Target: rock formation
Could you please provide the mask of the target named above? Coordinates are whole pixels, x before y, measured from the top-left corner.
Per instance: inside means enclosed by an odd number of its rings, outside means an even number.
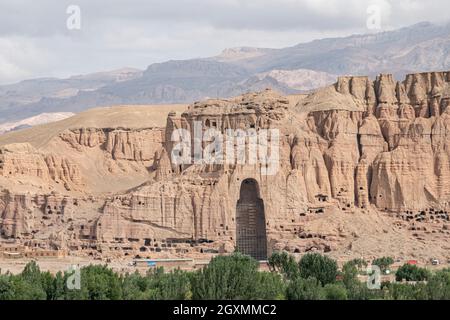
[[[269,90],[228,99],[216,99],[193,103],[181,114],[167,110],[166,126],[104,127],[69,127],[59,130],[38,147],[24,141],[2,145],[0,149],[0,228],[2,237],[25,244],[38,244],[44,248],[69,247],[76,255],[94,251],[106,256],[112,252],[135,256],[159,256],[206,255],[231,252],[236,249],[264,260],[273,250],[283,249],[296,253],[318,250],[341,257],[351,251],[356,255],[376,255],[379,251],[376,243],[385,239],[383,246],[398,256],[412,254],[416,248],[423,259],[433,255],[447,258],[444,243],[450,239],[448,212],[450,208],[450,71],[408,75],[403,82],[396,82],[391,75],[381,75],[374,80],[364,77],[340,77],[335,85],[317,90],[296,102]],[[259,133],[266,129],[277,129],[279,133],[278,161],[275,174],[263,174],[267,165],[259,159],[254,163],[200,161],[195,160],[196,129],[204,137],[210,129],[225,135],[229,129]],[[179,128],[190,134],[188,149],[191,163],[174,163],[173,153],[179,151],[173,138]],[[251,154],[249,139],[244,141],[244,149],[247,156]],[[238,144],[236,139],[225,150]]]

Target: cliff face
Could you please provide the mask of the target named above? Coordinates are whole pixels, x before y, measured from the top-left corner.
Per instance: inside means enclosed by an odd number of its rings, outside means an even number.
[[[373,152],[364,150],[366,141],[362,140],[367,134],[363,125],[359,133],[361,149],[361,159],[368,168],[364,170],[359,170],[359,174],[369,176],[371,183],[359,186],[369,190],[369,201],[377,206],[381,210],[399,211],[404,210],[424,210],[428,208],[439,207],[447,210],[448,200],[448,189],[449,185],[442,182],[448,174],[448,164],[449,150],[446,145],[449,140],[449,132],[445,129],[448,124],[450,96],[449,85],[450,73],[440,72],[409,75],[403,83],[395,83],[391,76],[379,76],[374,83],[376,105],[374,109],[373,115],[377,120],[380,130],[373,123],[371,137],[377,137],[378,145],[383,148],[385,152]],[[372,99],[366,94],[365,98],[368,102],[368,106],[372,105]],[[383,145],[381,136],[385,140]]]
[[[342,205],[366,207],[369,203],[384,211],[421,210],[433,207],[448,206],[448,184],[442,183],[448,173],[448,149],[449,133],[447,129],[450,110],[449,72],[409,75],[404,82],[394,82],[391,75],[381,75],[373,82],[361,77],[341,77],[335,87],[338,93],[351,97],[354,103],[355,110],[324,110],[311,112],[309,116],[313,118],[309,123],[312,131],[317,133],[328,142],[329,148],[323,153],[328,171],[332,196],[339,199]],[[316,105],[322,103],[315,100]]]
[[[94,148],[99,147],[109,153],[114,160],[154,161],[154,153],[162,148],[163,137],[163,133],[161,129],[145,129],[135,130],[119,129],[81,128],[83,129],[68,130],[60,134],[60,138],[78,151],[82,151],[84,147]]]
[[[392,241],[449,241],[448,229],[450,198],[450,107],[450,72],[436,72],[410,75],[402,82],[396,82],[391,75],[381,75],[373,81],[366,77],[341,77],[335,85],[316,91],[293,105],[290,100],[269,90],[225,100],[209,100],[192,104],[181,116],[168,112],[166,128],[159,127],[134,129],[114,128],[73,128],[62,131],[51,140],[47,146],[38,150],[26,144],[4,146],[1,150],[1,176],[12,181],[33,177],[54,186],[53,192],[35,191],[30,194],[8,191],[0,197],[1,228],[3,236],[32,242],[51,230],[53,247],[71,246],[82,250],[87,240],[104,253],[111,251],[172,255],[229,252],[240,246],[242,237],[250,237],[259,220],[242,225],[242,215],[259,219],[262,215],[268,255],[274,249],[285,249],[295,253],[316,250],[341,253],[345,250],[372,250],[365,239],[378,237]],[[262,163],[218,163],[175,164],[170,158],[175,146],[171,139],[175,130],[181,128],[194,135],[196,121],[201,124],[201,130],[216,129],[223,133],[228,129],[252,130],[279,129],[279,162],[275,174],[265,176]],[[259,204],[244,202],[245,192],[251,192]],[[404,240],[390,239],[391,235],[404,234]],[[245,191],[246,185],[256,186],[253,191]],[[123,186],[110,193],[116,184]],[[60,181],[65,188],[56,187]],[[57,153],[55,145],[63,152]]]
[[[25,143],[13,144],[0,148],[0,176],[7,177],[13,179],[22,176],[30,176],[40,178],[43,182],[48,183],[51,181],[59,183],[63,182],[68,190],[72,186],[83,186],[83,180],[78,165],[71,160],[59,155],[51,153],[44,154],[39,152],[29,144]]]

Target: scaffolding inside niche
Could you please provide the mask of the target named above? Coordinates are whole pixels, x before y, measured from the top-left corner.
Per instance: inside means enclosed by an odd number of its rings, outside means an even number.
[[[267,260],[267,242],[265,222],[264,204],[262,199],[259,198],[257,182],[252,179],[247,179],[242,182],[240,193],[240,198],[238,201],[236,209],[236,241],[237,251],[247,255],[249,255],[258,260]]]

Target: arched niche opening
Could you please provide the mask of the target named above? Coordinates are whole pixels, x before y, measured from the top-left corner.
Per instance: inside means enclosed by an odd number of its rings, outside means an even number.
[[[258,260],[267,260],[267,243],[266,226],[264,206],[264,202],[260,197],[259,186],[257,181],[253,179],[246,179],[242,181],[240,189],[240,196],[236,206],[236,247],[239,252],[249,255]]]

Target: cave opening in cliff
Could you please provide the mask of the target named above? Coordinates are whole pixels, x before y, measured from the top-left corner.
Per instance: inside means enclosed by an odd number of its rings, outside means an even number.
[[[236,212],[236,248],[238,252],[249,255],[258,260],[267,260],[267,244],[266,227],[264,207],[264,203],[259,194],[259,187],[257,182],[253,179],[245,179],[242,183],[240,189],[240,197],[237,203]]]

